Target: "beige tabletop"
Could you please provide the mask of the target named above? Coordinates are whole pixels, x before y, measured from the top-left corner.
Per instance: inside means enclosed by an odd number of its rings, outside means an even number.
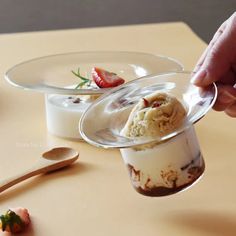
[[[71,146],[80,151],[80,160],[74,165],[64,170],[30,179],[0,194],[0,212],[2,213],[9,207],[22,206],[29,210],[32,221],[32,225],[25,235],[46,236],[85,236],[89,235],[104,236],[133,235],[137,236],[180,235],[232,236],[236,235],[236,189],[235,185],[236,175],[235,166],[236,120],[228,117],[222,113],[212,111],[196,125],[196,129],[206,163],[206,171],[201,181],[188,190],[168,197],[152,198],[143,196],[135,192],[131,185],[126,168],[118,150],[105,150],[97,148],[85,143],[75,142],[57,138],[48,134],[45,122],[44,99],[43,95],[11,87],[3,78],[4,72],[16,63],[36,57],[67,52],[99,50],[136,51],[171,56],[182,62],[186,70],[191,70],[197,59],[207,45],[194,34],[188,26],[182,23],[169,23],[167,24],[154,24],[127,26],[40,32],[0,35],[0,73],[2,78],[0,82],[0,145],[1,149],[0,162],[0,179],[11,176],[25,168],[29,168],[37,159],[43,151],[56,146]]]

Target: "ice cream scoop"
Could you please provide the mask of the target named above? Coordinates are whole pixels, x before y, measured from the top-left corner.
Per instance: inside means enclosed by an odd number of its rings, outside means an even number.
[[[173,131],[181,126],[186,116],[186,112],[183,106],[175,97],[170,95],[166,93],[155,92],[151,94],[140,99],[140,100],[135,106],[129,116],[128,120],[125,125],[121,132],[121,134],[127,137],[145,137],[150,136],[154,137],[161,136],[165,135]]]

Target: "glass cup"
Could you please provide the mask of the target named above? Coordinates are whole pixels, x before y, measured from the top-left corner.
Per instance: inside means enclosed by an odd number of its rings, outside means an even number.
[[[187,188],[197,181],[204,171],[205,166],[194,128],[194,124],[204,117],[209,110],[213,105],[217,96],[217,88],[215,84],[203,89],[197,87],[190,83],[192,73],[187,72],[173,72],[147,76],[128,83],[110,91],[102,96],[91,105],[82,116],[79,125],[80,132],[83,139],[93,145],[105,148],[116,148],[120,150],[124,162],[128,169],[132,184],[138,192],[147,196],[165,196],[179,192]],[[166,93],[176,98],[182,104],[186,111],[186,116],[181,126],[162,136],[154,136],[128,137],[124,136],[122,131],[126,124],[132,110],[139,101],[154,92]],[[94,122],[94,114],[96,114],[96,122]]]
[[[128,170],[131,182],[135,190],[140,193],[147,196],[164,196],[173,194],[183,190],[194,184],[204,172],[205,166],[195,131],[193,126],[189,126],[186,130],[174,137],[160,143],[155,143],[137,146],[138,147],[120,149],[123,160]]]

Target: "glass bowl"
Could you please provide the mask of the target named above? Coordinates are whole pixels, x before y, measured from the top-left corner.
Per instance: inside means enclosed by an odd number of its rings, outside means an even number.
[[[190,83],[191,74],[186,72],[175,73],[153,75],[141,78],[114,89],[105,94],[92,104],[82,116],[80,122],[79,128],[82,136],[86,141],[95,146],[106,148],[119,148],[124,162],[127,167],[130,179],[133,186],[136,191],[146,196],[157,197],[171,195],[182,191],[188,188],[198,181],[205,169],[205,165],[193,124],[200,120],[214,104],[217,94],[217,89],[215,84],[205,89],[201,89]],[[186,110],[187,114],[184,124],[173,132],[163,136],[153,137],[125,137],[121,135],[121,131],[124,127],[127,121],[132,108],[137,104],[139,100],[154,92],[167,93],[173,95],[182,103]]]
[[[5,79],[12,85],[20,88],[34,90],[40,92],[47,93],[73,95],[82,95],[94,93],[97,94],[101,94],[107,91],[107,89],[74,89],[72,86],[78,84],[76,79],[72,72],[77,70],[79,67],[81,73],[84,77],[91,78],[91,69],[96,66],[117,74],[128,81],[151,74],[172,71],[182,71],[183,69],[182,65],[174,59],[168,57],[149,54],[148,53],[132,52],[120,52],[79,52],[46,56],[45,57],[37,58],[24,62],[14,66],[5,73]]]
[[[170,71],[181,71],[183,68],[181,64],[175,60],[167,57],[154,55],[145,53],[133,52],[120,52],[79,52],[55,55],[32,59],[14,66],[6,72],[5,79],[13,86],[27,90],[32,90],[37,92],[41,92],[45,94],[47,128],[50,133],[60,137],[74,139],[81,139],[78,129],[78,123],[81,116],[93,101],[95,97],[100,95],[110,90],[110,89],[85,88],[81,89],[74,89],[80,82],[76,76],[71,72],[79,69],[82,76],[91,79],[91,71],[93,67],[99,67],[117,74],[128,82],[143,76],[155,73]]]
[[[107,148],[126,148],[149,143],[156,141],[160,142],[175,136],[183,131],[187,127],[195,123],[202,118],[213,105],[216,99],[217,91],[215,84],[204,89],[199,88],[190,83],[191,73],[187,72],[174,72],[172,73],[167,73],[147,76],[127,83],[111,90],[94,102],[82,116],[80,122],[79,129],[82,136],[86,141],[96,146]],[[121,136],[120,133],[124,126],[132,109],[139,100],[145,96],[157,91],[162,92],[166,92],[176,97],[184,106],[187,112],[187,119],[183,126],[171,133],[158,138],[129,138]]]

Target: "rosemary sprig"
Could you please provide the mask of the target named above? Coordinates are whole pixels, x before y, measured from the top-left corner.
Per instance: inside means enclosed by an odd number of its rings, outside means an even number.
[[[76,74],[76,72],[72,70],[71,72],[77,77],[83,81],[79,83],[75,88],[75,89],[79,89],[80,88],[86,84],[90,85],[91,84],[91,80],[82,76],[81,76],[80,72],[80,68],[79,67]]]

